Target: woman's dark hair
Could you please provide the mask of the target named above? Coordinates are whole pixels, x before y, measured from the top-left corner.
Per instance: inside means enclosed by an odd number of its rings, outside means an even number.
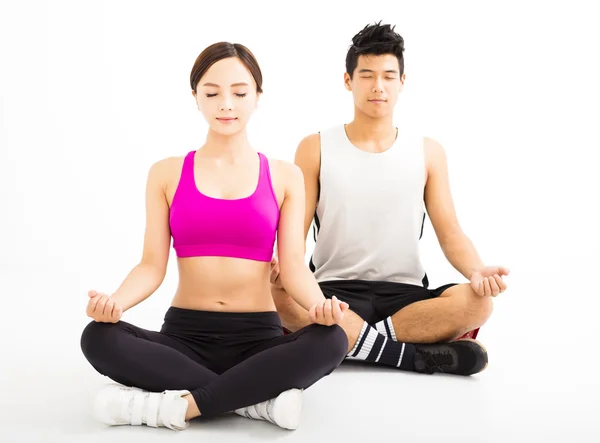
[[[213,64],[223,59],[234,57],[238,58],[246,67],[249,70],[255,81],[257,86],[257,93],[262,93],[262,73],[255,57],[249,49],[242,44],[225,42],[217,42],[205,48],[197,58],[193,66],[190,76],[190,84],[193,91],[197,93],[196,88],[198,83],[202,77]]]
[[[346,71],[352,79],[353,73],[357,66],[359,55],[378,55],[391,54],[397,57],[399,65],[399,75],[402,76],[404,72],[404,59],[403,55],[404,47],[404,40],[399,34],[394,31],[394,27],[388,24],[382,26],[380,22],[372,25],[368,25],[352,38],[352,44],[347,52],[346,61]]]

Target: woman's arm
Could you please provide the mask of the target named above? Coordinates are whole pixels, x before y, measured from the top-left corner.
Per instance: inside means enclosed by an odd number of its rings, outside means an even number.
[[[325,302],[325,298],[311,271],[305,263],[305,240],[304,233],[305,203],[305,192],[303,175],[301,169],[294,164],[281,162],[280,164],[283,169],[281,176],[285,177],[286,182],[284,198],[281,210],[277,236],[278,240],[277,244],[281,283],[287,292],[296,302],[309,311],[313,305]]]
[[[121,308],[123,312],[143,301],[156,291],[163,281],[165,276],[169,254],[170,243],[169,209],[164,187],[167,182],[170,158],[156,163],[149,170],[146,187],[146,225],[141,262],[133,268],[116,291],[111,297]]]

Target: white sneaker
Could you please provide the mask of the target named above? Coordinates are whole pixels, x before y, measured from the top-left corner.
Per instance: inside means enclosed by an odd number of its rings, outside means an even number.
[[[189,424],[185,420],[188,403],[181,397],[190,393],[186,391],[176,391],[150,392],[117,384],[109,384],[101,389],[94,402],[93,413],[94,417],[101,422],[108,425],[140,425],[145,424],[152,427],[165,427],[175,430],[185,430]]]
[[[295,430],[299,424],[302,405],[302,390],[296,389],[291,389],[281,393],[278,397],[258,404],[238,409],[234,411],[237,414],[248,418],[268,421],[285,429]]]

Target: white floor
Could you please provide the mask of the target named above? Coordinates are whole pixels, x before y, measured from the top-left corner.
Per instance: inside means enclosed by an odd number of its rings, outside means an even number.
[[[37,280],[28,280],[19,272],[3,275],[2,294],[9,288],[19,288],[20,298],[12,298],[3,318],[0,415],[0,441],[4,443],[31,442],[150,442],[176,439],[180,442],[249,442],[253,441],[320,442],[372,441],[377,438],[401,442],[545,442],[550,441],[599,442],[598,417],[599,384],[598,379],[597,328],[593,313],[574,304],[562,305],[558,293],[548,298],[554,302],[537,307],[540,297],[525,297],[528,291],[519,284],[502,300],[498,299],[494,315],[478,337],[488,348],[490,365],[484,373],[468,378],[438,375],[430,376],[412,374],[348,362],[306,392],[301,427],[295,431],[286,431],[264,422],[256,422],[236,416],[194,421],[186,431],[178,433],[169,430],[140,427],[107,428],[94,422],[90,416],[90,406],[94,393],[107,380],[94,372],[79,351],[79,334],[87,321],[73,295],[63,299],[44,294],[44,286],[56,280],[39,272]],[[48,294],[56,294],[55,283]],[[158,321],[153,317],[145,326]],[[28,298],[27,293],[39,295]]]
[[[273,440],[294,442],[349,441],[370,441],[374,438],[410,442],[510,442],[555,441],[598,442],[600,434],[597,428],[597,395],[586,395],[585,381],[596,375],[589,373],[581,377],[573,377],[569,383],[557,385],[556,372],[545,370],[523,360],[523,353],[496,353],[487,372],[476,377],[462,378],[447,376],[421,376],[348,363],[306,392],[301,427],[295,431],[286,431],[264,422],[257,422],[236,416],[193,421],[187,430],[179,433],[168,430],[143,427],[126,427],[108,428],[94,422],[89,415],[89,406],[94,392],[105,380],[92,373],[79,358],[57,358],[41,366],[12,366],[8,383],[3,389],[3,397],[13,399],[2,407],[1,442],[14,442],[151,442],[174,438],[181,442],[215,441],[224,442],[243,442]]]

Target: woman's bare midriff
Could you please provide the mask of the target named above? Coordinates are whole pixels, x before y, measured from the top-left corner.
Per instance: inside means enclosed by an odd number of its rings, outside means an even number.
[[[263,312],[276,310],[271,294],[269,277],[270,271],[270,263],[227,257],[192,257],[188,258],[178,258],[179,284],[171,306],[186,309],[227,312]]]
[[[254,312],[277,311],[270,290],[270,263],[237,258],[209,256],[211,257],[200,257],[178,258],[179,284],[171,306],[187,309],[228,312]],[[183,164],[183,157],[172,160],[169,164],[170,168],[165,188],[169,208],[171,207],[174,195],[178,186]],[[277,169],[271,165],[272,178],[277,194],[282,194],[276,174]]]

